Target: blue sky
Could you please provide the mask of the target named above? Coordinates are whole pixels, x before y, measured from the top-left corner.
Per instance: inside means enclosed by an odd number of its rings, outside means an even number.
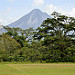
[[[49,15],[54,11],[61,12],[59,13],[65,14],[69,16],[71,16],[75,17],[75,0],[0,0],[0,24],[6,25],[11,23],[15,21],[23,16],[28,13],[32,10],[37,8],[43,11],[44,12],[48,13]]]

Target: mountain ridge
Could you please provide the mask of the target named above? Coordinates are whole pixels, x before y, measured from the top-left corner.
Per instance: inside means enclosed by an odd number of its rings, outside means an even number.
[[[42,10],[37,9],[33,9],[32,11],[22,17],[16,21],[6,26],[12,27],[10,28],[16,27],[14,28],[18,27],[23,29],[23,30],[33,27],[35,29],[41,25],[43,21],[47,19],[47,18],[51,18],[52,17],[47,14],[47,13],[40,11]],[[0,30],[0,34],[1,34],[6,31],[5,29],[1,28]]]
[[[27,14],[22,17],[18,20],[8,25],[10,27],[18,27],[23,29],[27,29],[31,27],[35,28],[35,29],[40,26],[45,19],[50,18],[52,18],[46,13],[45,13],[38,9],[35,9],[33,10]]]

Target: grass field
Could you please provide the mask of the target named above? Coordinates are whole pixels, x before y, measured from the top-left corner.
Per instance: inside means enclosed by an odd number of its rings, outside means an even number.
[[[68,63],[67,65],[66,63],[54,64],[56,63],[52,64],[26,64],[22,63],[24,64],[18,64],[20,63],[16,64],[11,64],[13,63],[9,64],[8,63],[6,64],[2,63],[4,64],[0,63],[0,75],[75,75],[75,64],[70,63],[72,64]]]

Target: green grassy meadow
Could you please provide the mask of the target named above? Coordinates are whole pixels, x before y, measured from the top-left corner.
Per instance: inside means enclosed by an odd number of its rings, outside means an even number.
[[[69,63],[68,64],[64,63],[60,63],[46,64],[23,64],[25,63],[21,64],[22,63],[18,64],[20,63],[16,64],[10,63],[12,64],[6,63],[0,63],[0,75],[75,75],[75,64]]]

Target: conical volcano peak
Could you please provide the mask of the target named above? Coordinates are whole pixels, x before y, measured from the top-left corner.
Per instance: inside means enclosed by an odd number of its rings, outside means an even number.
[[[34,14],[42,14],[43,12],[39,9],[34,9],[29,13]]]
[[[43,12],[39,9],[33,9],[32,12]]]
[[[26,15],[23,16],[23,17],[16,21],[8,25],[8,26],[12,28],[13,27],[18,27],[23,29],[27,29],[31,27],[35,28],[35,29],[41,25],[43,21],[47,19],[48,18],[49,18],[51,17],[47,14],[46,14],[40,10],[38,9],[34,9]]]

